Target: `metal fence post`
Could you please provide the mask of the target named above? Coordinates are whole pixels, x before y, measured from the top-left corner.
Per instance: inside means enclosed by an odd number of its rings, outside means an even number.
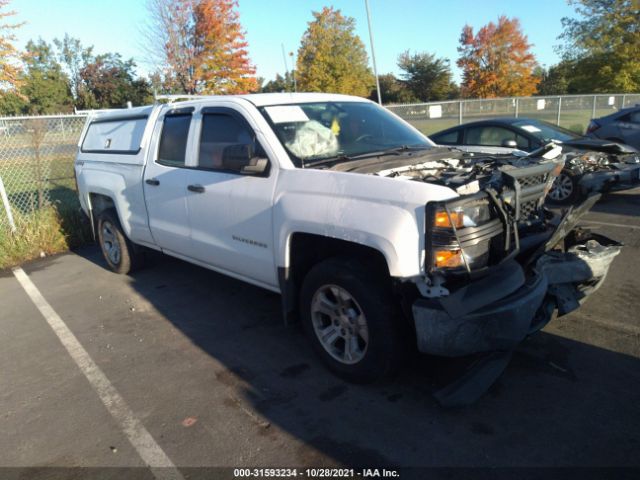
[[[2,178],[0,175],[0,196],[4,205],[9,224],[12,232],[14,233],[16,232],[16,228],[14,220],[11,209]]]
[[[460,126],[463,122],[463,101],[460,101],[459,104],[459,124]]]
[[[557,125],[560,126],[561,114],[562,97],[558,97],[558,106],[557,121]]]
[[[623,94],[622,96],[621,109],[624,108],[626,100],[626,94]]]
[[[519,112],[519,99],[517,98],[515,98],[515,116],[517,119]]]
[[[595,94],[593,97],[592,118],[595,118],[596,116],[596,105],[597,97]]]

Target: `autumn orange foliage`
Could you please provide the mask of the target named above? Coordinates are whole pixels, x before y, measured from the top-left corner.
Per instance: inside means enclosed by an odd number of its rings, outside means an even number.
[[[236,94],[247,93],[259,89],[255,75],[256,69],[249,61],[246,41],[239,19],[236,0],[201,0],[194,6],[195,32],[195,46],[197,59],[195,76],[201,84],[201,93],[226,94]]]
[[[517,96],[529,96],[536,93],[539,80],[534,74],[534,69],[537,65],[535,57],[530,51],[531,45],[523,33],[518,19],[500,16],[497,24],[491,22],[480,29],[475,36],[471,26],[465,25],[462,32],[458,49],[460,56],[456,64],[463,69],[462,94],[467,97],[487,98]]]
[[[19,65],[20,57],[19,53],[12,43],[17,39],[11,32],[23,24],[13,24],[3,23],[10,17],[16,14],[14,11],[2,11],[9,5],[9,0],[0,0],[0,95],[7,91],[13,90],[19,87],[21,83],[20,75],[21,69]]]
[[[255,70],[248,57],[247,45],[237,10],[237,0],[148,0],[149,21],[145,33],[147,40],[147,52],[151,61],[160,67],[156,73],[165,90],[176,93],[199,94],[237,94],[250,92],[258,89]]]

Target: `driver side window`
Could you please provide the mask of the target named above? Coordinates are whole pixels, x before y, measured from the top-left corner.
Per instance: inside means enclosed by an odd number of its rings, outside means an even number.
[[[515,141],[518,148],[525,149],[525,150],[529,148],[529,140],[509,129],[497,126],[486,126],[484,127],[471,127],[466,130],[465,144],[468,145],[495,146],[499,147],[504,146],[506,141]]]
[[[249,126],[233,115],[219,113],[211,114],[205,113],[202,118],[202,124],[198,160],[198,167],[206,169],[224,170],[223,161],[223,155],[226,148],[234,146],[250,146],[257,156],[266,157],[265,153],[255,138],[255,134]]]

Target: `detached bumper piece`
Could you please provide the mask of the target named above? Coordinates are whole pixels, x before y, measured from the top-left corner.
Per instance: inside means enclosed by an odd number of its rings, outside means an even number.
[[[445,406],[469,405],[479,398],[507,366],[511,352],[526,336],[540,329],[549,322],[555,309],[560,316],[575,310],[586,297],[598,289],[606,277],[610,264],[620,251],[621,244],[598,234],[582,232],[575,236],[576,243],[566,248],[564,252],[548,251],[540,256],[527,273],[520,264],[513,260],[504,264],[490,275],[467,285],[451,295],[435,300],[419,299],[412,306],[417,336],[418,349],[422,352],[442,356],[464,356],[473,354],[492,352],[479,363],[472,374],[466,375],[436,394],[436,398]]]

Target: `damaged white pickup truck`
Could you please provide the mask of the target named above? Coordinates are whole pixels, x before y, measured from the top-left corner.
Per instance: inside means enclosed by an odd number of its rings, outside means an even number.
[[[89,117],[80,140],[75,168],[81,204],[90,219],[109,267],[123,274],[142,264],[146,246],[280,293],[286,320],[300,319],[316,352],[333,372],[355,382],[371,381],[397,369],[410,341],[422,352],[446,357],[486,353],[471,374],[440,391],[437,396],[446,405],[473,401],[502,371],[512,350],[528,335],[544,327],[556,309],[560,316],[573,310],[603,282],[610,264],[621,248],[618,242],[576,227],[578,219],[596,201],[594,196],[561,218],[545,208],[543,201],[562,165],[559,147],[544,148],[525,157],[493,156],[436,147],[427,137],[382,107],[361,98],[324,94],[262,94],[241,96],[210,97],[99,114]]]

